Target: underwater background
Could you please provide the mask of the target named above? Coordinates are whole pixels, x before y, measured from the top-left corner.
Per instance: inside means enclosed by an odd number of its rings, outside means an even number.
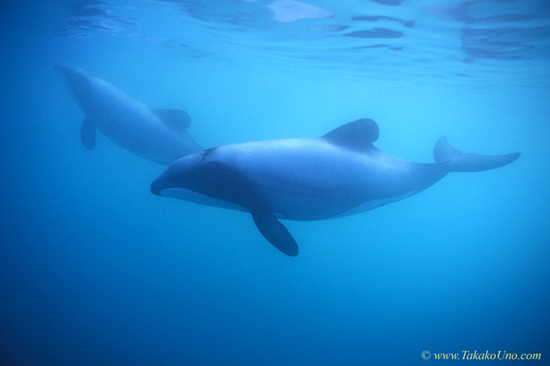
[[[550,365],[550,2],[543,0],[361,0],[241,0],[105,0],[32,0],[0,4],[1,99],[0,352],[0,365],[409,365],[454,362],[437,358],[442,354],[456,354],[468,364],[467,354],[517,355],[516,361],[494,360],[495,364]],[[165,167],[129,153],[100,134],[93,152],[83,149],[79,133],[84,115],[53,67],[60,63],[83,68],[153,108],[184,108],[191,116],[190,134],[205,148],[231,143],[280,138],[318,136],[357,118],[373,118],[381,128],[377,148],[409,161],[433,162],[432,149],[440,135],[465,152],[494,155],[521,152],[521,158],[504,168],[478,173],[452,173],[426,191],[405,200],[358,215],[326,221],[284,222],[301,247],[295,259],[281,254],[262,237],[248,214],[154,196],[148,188]],[[522,355],[539,355],[537,360],[520,360]]]

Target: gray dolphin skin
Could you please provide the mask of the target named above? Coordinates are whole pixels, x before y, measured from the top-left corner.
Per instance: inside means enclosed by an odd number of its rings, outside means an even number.
[[[62,65],[58,65],[54,68],[63,75],[67,82],[69,88],[77,102],[85,114],[81,129],[81,139],[85,149],[92,150],[95,146],[97,129],[118,145],[139,156],[160,164],[169,165],[178,159],[189,154],[202,151],[201,147],[193,140],[185,130],[190,124],[190,117],[184,110],[170,109],[153,109],[127,95],[105,81],[90,74],[84,70],[76,67]]]
[[[451,146],[443,136],[434,147],[435,163],[424,164],[406,161],[392,156],[372,146],[379,136],[378,124],[369,119],[360,119],[341,126],[319,138],[288,139],[227,145],[210,149],[181,158],[172,165],[151,184],[151,192],[156,195],[173,197],[197,203],[240,210],[250,212],[257,227],[267,240],[283,253],[295,257],[298,253],[297,243],[279,220],[322,220],[359,213],[409,197],[431,186],[450,172],[468,172],[489,170],[507,165],[520,157],[519,153],[496,156],[465,154]]]

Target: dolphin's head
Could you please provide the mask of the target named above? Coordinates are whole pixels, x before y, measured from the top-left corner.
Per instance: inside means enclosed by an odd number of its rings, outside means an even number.
[[[227,164],[223,153],[218,153],[217,148],[214,148],[185,156],[172,164],[151,184],[151,192],[156,195],[176,198],[205,205],[243,210],[248,206],[243,198],[252,195],[249,188],[236,169]]]
[[[54,70],[60,74],[61,76],[65,78],[71,88],[80,86],[89,82],[88,80],[93,77],[93,76],[86,71],[82,69],[72,66],[58,64],[54,66]]]
[[[65,65],[58,65],[54,66],[54,70],[60,74],[65,80],[71,92],[80,106],[86,111],[92,95],[91,81],[93,76],[84,70],[76,67]]]
[[[205,152],[200,152],[188,155],[179,159],[171,165],[155,180],[151,183],[151,192],[156,195],[163,196],[175,196],[174,194],[176,190],[192,190],[196,184],[196,171],[204,157]]]

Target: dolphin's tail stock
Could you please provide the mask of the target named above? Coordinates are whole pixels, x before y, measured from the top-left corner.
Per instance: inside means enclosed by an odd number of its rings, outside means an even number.
[[[466,172],[483,171],[501,167],[511,163],[520,157],[520,153],[513,153],[505,155],[480,155],[468,153],[463,154],[461,151],[455,148],[448,143],[447,139],[444,135],[435,144],[433,153],[435,161],[443,166],[445,166],[448,172]]]

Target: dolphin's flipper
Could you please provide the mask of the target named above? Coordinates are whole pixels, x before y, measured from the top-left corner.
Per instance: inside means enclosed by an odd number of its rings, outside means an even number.
[[[96,140],[96,128],[94,124],[87,117],[82,124],[80,133],[83,146],[88,150],[93,150],[95,146]]]
[[[174,130],[178,132],[182,132],[190,126],[190,117],[188,113],[182,110],[176,109],[155,109],[154,111],[157,116],[168,126]]]
[[[434,146],[434,158],[436,162],[441,164],[450,172],[466,172],[483,171],[501,167],[511,163],[520,157],[520,153],[513,153],[505,155],[492,156],[488,155],[480,155],[468,153],[464,154],[459,150],[449,144],[446,137],[441,137]]]
[[[280,223],[276,217],[269,213],[252,213],[255,224],[264,237],[273,245],[282,252],[290,256],[298,256],[298,247],[296,242],[284,225]]]

